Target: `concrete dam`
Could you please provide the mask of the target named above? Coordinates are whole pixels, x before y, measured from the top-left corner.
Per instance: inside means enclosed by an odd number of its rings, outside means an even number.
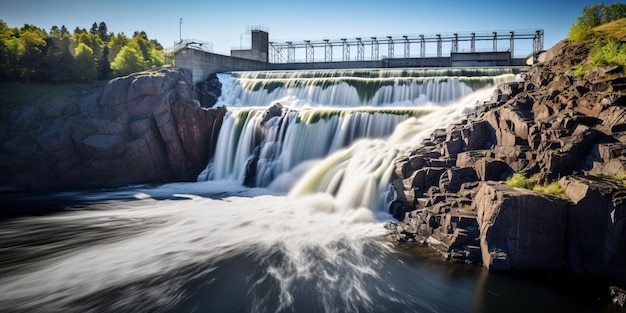
[[[251,46],[247,49],[232,49],[230,55],[224,55],[205,50],[194,41],[182,40],[174,47],[174,66],[191,71],[194,83],[204,80],[212,73],[239,71],[305,70],[382,68],[427,68],[450,67],[510,67],[527,66],[535,62],[543,47],[544,30],[528,30],[461,33],[392,37],[363,37],[332,39],[288,41],[282,43],[269,41],[269,32],[254,28],[251,32]],[[516,42],[532,42],[532,52],[520,56],[515,54]],[[412,54],[412,47],[417,53]]]

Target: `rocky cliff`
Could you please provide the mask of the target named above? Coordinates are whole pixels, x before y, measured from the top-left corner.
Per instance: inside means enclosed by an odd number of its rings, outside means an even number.
[[[152,183],[176,181],[194,181],[208,161],[212,142],[217,137],[225,108],[210,109],[202,106],[199,100],[200,93],[185,72],[171,67],[166,67],[112,80],[106,84],[95,85],[74,102],[63,104],[48,110],[39,110],[37,106],[29,106],[25,109],[12,111],[6,118],[11,120],[0,128],[0,186],[4,189],[40,190],[44,189],[98,187],[140,183]]]
[[[389,210],[400,222],[388,225],[390,236],[395,241],[429,244],[450,260],[482,264],[491,270],[550,270],[567,268],[576,273],[607,280],[622,287],[626,285],[626,161],[626,88],[623,69],[616,67],[597,68],[582,76],[574,76],[573,66],[586,61],[588,49],[562,42],[547,52],[545,61],[532,67],[521,82],[508,83],[498,87],[491,101],[482,105],[466,119],[445,129],[437,130],[417,148],[397,160],[393,183],[398,197]],[[540,188],[535,191],[508,186],[504,181],[515,173],[534,178]]]

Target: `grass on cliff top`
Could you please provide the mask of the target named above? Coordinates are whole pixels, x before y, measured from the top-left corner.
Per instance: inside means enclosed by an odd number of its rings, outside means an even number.
[[[538,174],[533,175],[527,178],[523,173],[515,173],[510,177],[506,179],[506,185],[513,187],[528,189],[538,193],[560,197],[565,198],[564,190],[557,181],[549,183],[540,184]]]
[[[574,75],[578,77],[583,76],[595,67],[616,65],[621,67],[622,71],[618,76],[622,76],[626,75],[626,18],[622,18],[590,29],[572,27],[570,34],[570,39],[573,43],[585,45],[590,48],[588,63],[587,62],[576,67]]]
[[[601,37],[608,38],[613,38],[626,43],[626,17],[618,20],[611,22],[598,26],[593,29],[594,34],[600,35]]]

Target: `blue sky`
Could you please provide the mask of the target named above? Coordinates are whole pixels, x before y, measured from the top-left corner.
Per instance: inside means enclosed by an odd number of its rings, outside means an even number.
[[[154,38],[167,47],[179,38],[179,19],[183,18],[182,37],[199,39],[213,43],[215,51],[227,53],[232,48],[246,45],[245,30],[248,25],[261,25],[269,31],[271,41],[277,41],[331,38],[408,35],[500,30],[505,31],[523,29],[544,29],[546,49],[565,38],[570,27],[585,6],[600,2],[579,0],[561,1],[542,0],[505,1],[385,0],[372,1],[336,0],[299,1],[257,0],[201,0],[197,1],[183,0],[172,1],[114,0],[0,0],[0,18],[13,27],[20,27],[27,22],[49,30],[52,25],[64,25],[72,31],[76,26],[89,28],[93,22],[105,21],[110,31],[123,32],[130,36],[136,30],[146,31],[150,38]],[[617,1],[604,1],[609,4]]]

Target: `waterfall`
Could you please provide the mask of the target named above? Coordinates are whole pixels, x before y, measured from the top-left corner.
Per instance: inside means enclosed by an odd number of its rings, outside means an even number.
[[[451,69],[418,69],[306,71],[276,72],[241,72],[218,74],[225,94],[222,104],[229,106],[265,106],[277,101],[282,103],[289,102],[291,106],[311,106],[315,107],[326,106],[353,107],[408,106],[413,107],[435,103],[440,105],[449,103],[483,87],[510,81],[512,77],[521,71],[516,68],[494,68],[488,69],[466,68],[453,68]]]
[[[218,103],[228,107],[218,139],[214,158],[199,176],[198,180],[231,180],[247,186],[268,187],[294,195],[315,192],[324,192],[337,195],[342,203],[351,208],[363,206],[372,207],[386,181],[390,166],[402,142],[396,139],[404,127],[414,127],[413,134],[433,128],[427,125],[446,125],[452,117],[458,118],[456,111],[460,100],[474,94],[475,90],[515,79],[516,69],[433,69],[306,71],[280,72],[244,72],[219,74],[223,87],[223,94]],[[476,98],[460,101],[474,107]],[[403,126],[415,123],[423,126]],[[342,184],[347,179],[351,184]]]
[[[334,195],[339,207],[346,209],[353,209],[362,207],[383,209],[383,200],[380,196],[387,188],[389,184],[389,179],[393,169],[393,162],[400,153],[418,145],[436,129],[446,126],[461,119],[473,110],[477,104],[486,99],[493,93],[495,87],[487,87],[473,93],[457,101],[453,104],[421,117],[407,119],[398,125],[395,130],[386,140],[376,139],[366,140],[358,142],[345,149],[339,150],[324,159],[311,168],[295,185],[291,190],[289,196],[297,197],[309,194],[322,193]]]
[[[267,119],[266,109],[254,108],[234,108],[226,114],[218,140],[214,158],[198,180],[219,180],[226,179],[235,180],[250,186],[268,186],[277,176],[290,170],[305,161],[321,158],[338,149],[348,146],[360,138],[381,138],[391,135],[397,124],[411,117],[416,117],[430,112],[424,109],[389,109],[383,110],[318,108],[280,109],[280,113]]]

